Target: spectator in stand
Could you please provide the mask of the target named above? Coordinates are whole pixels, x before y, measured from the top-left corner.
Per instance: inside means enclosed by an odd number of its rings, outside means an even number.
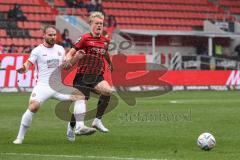
[[[89,4],[86,5],[86,10],[87,8],[88,13],[95,11],[96,7],[96,1],[94,0],[90,0]]]
[[[98,0],[98,2],[97,2],[95,7],[95,11],[98,11],[103,13],[102,0]]]
[[[214,55],[217,57],[223,57],[223,45],[221,43],[217,42],[215,42],[213,50]]]
[[[77,7],[80,8],[85,8],[86,7],[83,0],[78,0],[77,3]]]
[[[8,49],[8,52],[6,53],[17,53],[17,47],[13,44],[11,44]]]
[[[10,10],[9,10],[8,14],[8,18],[11,20],[22,21],[26,21],[27,19],[22,10],[21,9],[21,5],[17,4],[15,4],[13,8]]]
[[[86,10],[87,8],[88,13],[96,11],[102,12],[103,13],[102,1],[100,0],[98,0],[96,3],[96,0],[90,0],[89,4],[86,5]]]
[[[27,53],[27,54],[31,53],[31,52],[34,47],[35,46],[25,46],[22,51],[22,53]]]
[[[75,0],[65,0],[65,1],[69,7],[73,8],[77,7],[77,1]]]
[[[8,53],[9,47],[10,46],[6,46],[6,48],[5,46],[3,52],[6,53]]]
[[[72,41],[69,36],[69,30],[68,29],[64,29],[64,30],[61,37],[62,39],[62,46],[65,48],[71,48],[72,46]]]
[[[108,27],[114,27],[114,29],[117,25],[117,23],[116,19],[114,15],[110,15],[108,19]]]

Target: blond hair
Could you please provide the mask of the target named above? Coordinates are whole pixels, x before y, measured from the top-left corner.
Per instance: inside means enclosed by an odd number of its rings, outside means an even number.
[[[104,16],[102,12],[95,11],[97,12],[92,12],[89,17],[89,23],[91,24],[94,18],[97,18],[104,19]]]

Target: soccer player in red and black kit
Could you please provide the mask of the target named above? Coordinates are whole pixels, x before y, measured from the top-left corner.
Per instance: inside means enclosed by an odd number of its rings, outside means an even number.
[[[100,131],[105,132],[110,131],[103,125],[101,120],[105,110],[110,100],[111,92],[112,94],[112,89],[108,82],[104,79],[103,75],[105,70],[104,59],[108,62],[109,69],[112,71],[113,67],[109,55],[107,51],[110,40],[106,37],[102,35],[103,29],[104,15],[100,12],[93,12],[89,17],[89,21],[91,29],[91,32],[82,35],[69,51],[67,54],[66,65],[69,64],[69,66],[74,65],[70,62],[74,61],[72,58],[77,51],[82,50],[83,56],[78,62],[77,73],[73,82],[73,86],[80,90],[80,91],[84,93],[86,101],[89,99],[90,91],[96,92],[100,94],[99,102],[98,103],[96,117],[93,121],[92,126]],[[74,108],[74,114],[72,115],[72,119],[68,126],[67,135],[71,135],[76,124],[75,134],[81,135],[84,134],[91,134],[92,132],[81,130],[81,127],[84,126],[84,117],[86,112],[86,108],[82,107],[77,107],[79,108]]]

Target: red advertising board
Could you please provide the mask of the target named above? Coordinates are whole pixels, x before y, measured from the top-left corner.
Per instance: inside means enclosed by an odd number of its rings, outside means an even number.
[[[16,71],[17,68],[20,68],[27,59],[29,55],[25,54],[1,54],[0,57],[0,63],[1,61],[0,70],[0,87],[10,88],[13,87],[33,87],[34,85],[34,72],[32,67],[26,74],[18,74]]]
[[[240,72],[233,70],[186,70],[176,71],[172,70],[166,71],[147,71],[145,68],[146,62],[145,57],[146,56],[142,55],[135,59],[141,63],[136,63],[136,62],[133,56],[128,56],[125,64],[120,61],[121,66],[115,65],[114,64],[115,70],[111,75],[108,71],[105,77],[114,86],[126,86],[149,85],[160,85],[166,82],[171,85],[176,86],[180,85],[184,86],[201,85],[218,85],[222,86],[231,85],[240,85]],[[22,54],[1,54],[0,57],[1,64],[0,67],[0,88],[23,87],[33,87],[35,83],[34,80],[34,72],[32,67],[26,74],[17,74],[16,69],[21,67],[28,57],[30,55]],[[71,72],[63,82],[67,84],[71,84],[74,76],[75,76],[75,72]]]

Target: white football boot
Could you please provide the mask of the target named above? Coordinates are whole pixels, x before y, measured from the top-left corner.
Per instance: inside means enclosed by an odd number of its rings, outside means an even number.
[[[102,119],[95,118],[92,124],[92,127],[95,128],[100,131],[105,133],[110,131],[103,125],[103,124],[101,120]]]
[[[22,144],[23,143],[23,139],[17,138],[13,141],[13,144]]]
[[[67,130],[67,139],[70,141],[75,141],[75,137],[74,128],[73,129],[70,125],[70,123],[68,123]]]
[[[76,130],[75,129],[75,134],[78,135],[90,135],[96,132],[96,129],[94,128],[89,127],[85,126],[82,126],[80,129]]]

